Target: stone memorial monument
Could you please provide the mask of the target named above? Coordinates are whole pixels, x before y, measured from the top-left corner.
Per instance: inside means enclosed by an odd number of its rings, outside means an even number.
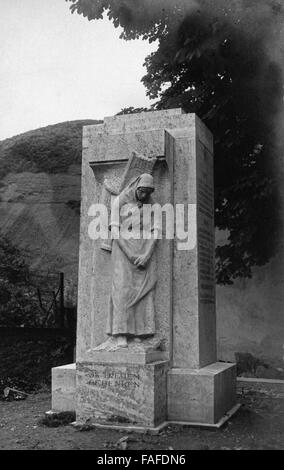
[[[76,410],[76,423],[86,423],[102,426],[158,430],[168,422],[218,427],[236,411],[236,372],[234,364],[216,361],[216,331],[214,253],[213,137],[196,115],[183,113],[180,108],[105,118],[103,124],[83,127],[82,187],[76,364],[53,368],[52,373],[52,412]],[[147,219],[144,212],[145,207],[161,208],[162,217],[155,217],[155,209],[151,210]],[[120,236],[123,230],[132,234],[129,238]],[[98,207],[102,210],[103,217],[98,217]],[[174,217],[174,227],[170,226]]]

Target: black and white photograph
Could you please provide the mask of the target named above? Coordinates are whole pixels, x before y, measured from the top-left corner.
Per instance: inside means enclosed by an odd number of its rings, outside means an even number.
[[[93,451],[93,465],[126,468],[154,465],[188,466],[210,451],[284,450],[284,0],[0,0],[0,451]],[[218,460],[230,454],[218,453]]]

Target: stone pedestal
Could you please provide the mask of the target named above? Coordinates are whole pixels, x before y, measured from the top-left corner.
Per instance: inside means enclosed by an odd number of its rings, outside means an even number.
[[[174,422],[183,422],[193,424],[200,424],[217,425],[227,413],[235,407],[236,403],[236,387],[235,383],[236,377],[235,365],[218,362],[209,365],[200,369],[190,369],[172,368],[168,374],[168,420]]]
[[[52,369],[52,411],[56,412],[71,411],[75,411],[76,403],[76,363],[63,366],[56,367]]]
[[[83,135],[82,188],[80,241],[77,338],[76,419],[81,423],[87,420],[95,424],[152,428],[166,422],[180,422],[192,424],[218,426],[236,406],[235,387],[235,365],[218,363],[216,355],[216,318],[215,305],[213,143],[212,135],[196,115],[183,113],[179,108],[169,110],[105,118],[104,124],[84,127]],[[91,205],[105,200],[106,188],[118,188],[123,178],[123,173],[133,150],[147,158],[155,157],[156,163],[153,169],[155,188],[155,200],[162,206],[171,203],[175,210],[183,204],[185,212],[185,239],[180,235],[177,219],[174,240],[166,239],[163,226],[163,238],[157,243],[158,277],[155,294],[156,336],[162,342],[163,350],[144,353],[137,353],[133,351],[117,351],[113,353],[103,353],[93,349],[107,339],[105,331],[112,272],[109,252],[102,250],[101,240],[91,240],[88,231],[92,214]],[[144,161],[134,169],[143,173]]]
[[[167,417],[167,374],[169,366],[169,362],[165,360],[150,362],[151,358],[143,354],[130,354],[117,352],[113,353],[97,352],[98,362],[87,362],[77,363],[76,404],[76,420],[78,424],[88,421],[89,424],[154,428],[165,422]]]

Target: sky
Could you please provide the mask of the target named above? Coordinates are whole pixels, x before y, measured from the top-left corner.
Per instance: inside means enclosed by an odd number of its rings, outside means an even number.
[[[120,29],[116,29],[108,19],[89,22],[86,18],[76,13],[72,15],[69,9],[70,3],[63,0],[0,0],[0,140],[36,128],[69,120],[84,119],[98,119],[115,114],[125,107],[131,106],[138,107],[151,105],[141,80],[146,71],[142,64],[146,56],[156,49],[157,45],[140,40],[130,41],[119,39]]]

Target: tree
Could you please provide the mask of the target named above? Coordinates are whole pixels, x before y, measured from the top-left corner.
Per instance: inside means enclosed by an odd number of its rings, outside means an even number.
[[[23,325],[28,326],[36,324],[40,318],[38,314],[39,310],[33,294],[32,288],[29,284],[29,269],[21,253],[16,247],[11,244],[8,239],[1,237],[0,240],[0,326],[19,326]]]
[[[117,113],[117,115],[134,114],[144,112],[148,112],[152,110],[144,107],[136,108],[132,107],[128,107],[126,108],[122,108],[120,112]]]
[[[158,40],[158,49],[144,60],[148,72],[142,79],[149,97],[157,100],[152,109],[181,107],[187,112],[196,112],[213,133],[215,138],[215,219],[217,228],[228,231],[228,238],[225,244],[216,248],[216,267],[217,281],[224,284],[231,283],[238,277],[252,277],[252,266],[265,264],[275,253],[277,248],[279,206],[277,160],[281,144],[275,123],[283,105],[283,75],[281,67],[281,31],[284,16],[282,4],[274,0],[200,0],[196,1],[178,0],[167,0],[161,1],[139,0],[138,4],[132,0],[71,0],[71,11],[87,16],[89,20],[102,18],[104,10],[115,27],[120,26],[124,29],[121,35],[126,40],[141,37],[150,41]]]

